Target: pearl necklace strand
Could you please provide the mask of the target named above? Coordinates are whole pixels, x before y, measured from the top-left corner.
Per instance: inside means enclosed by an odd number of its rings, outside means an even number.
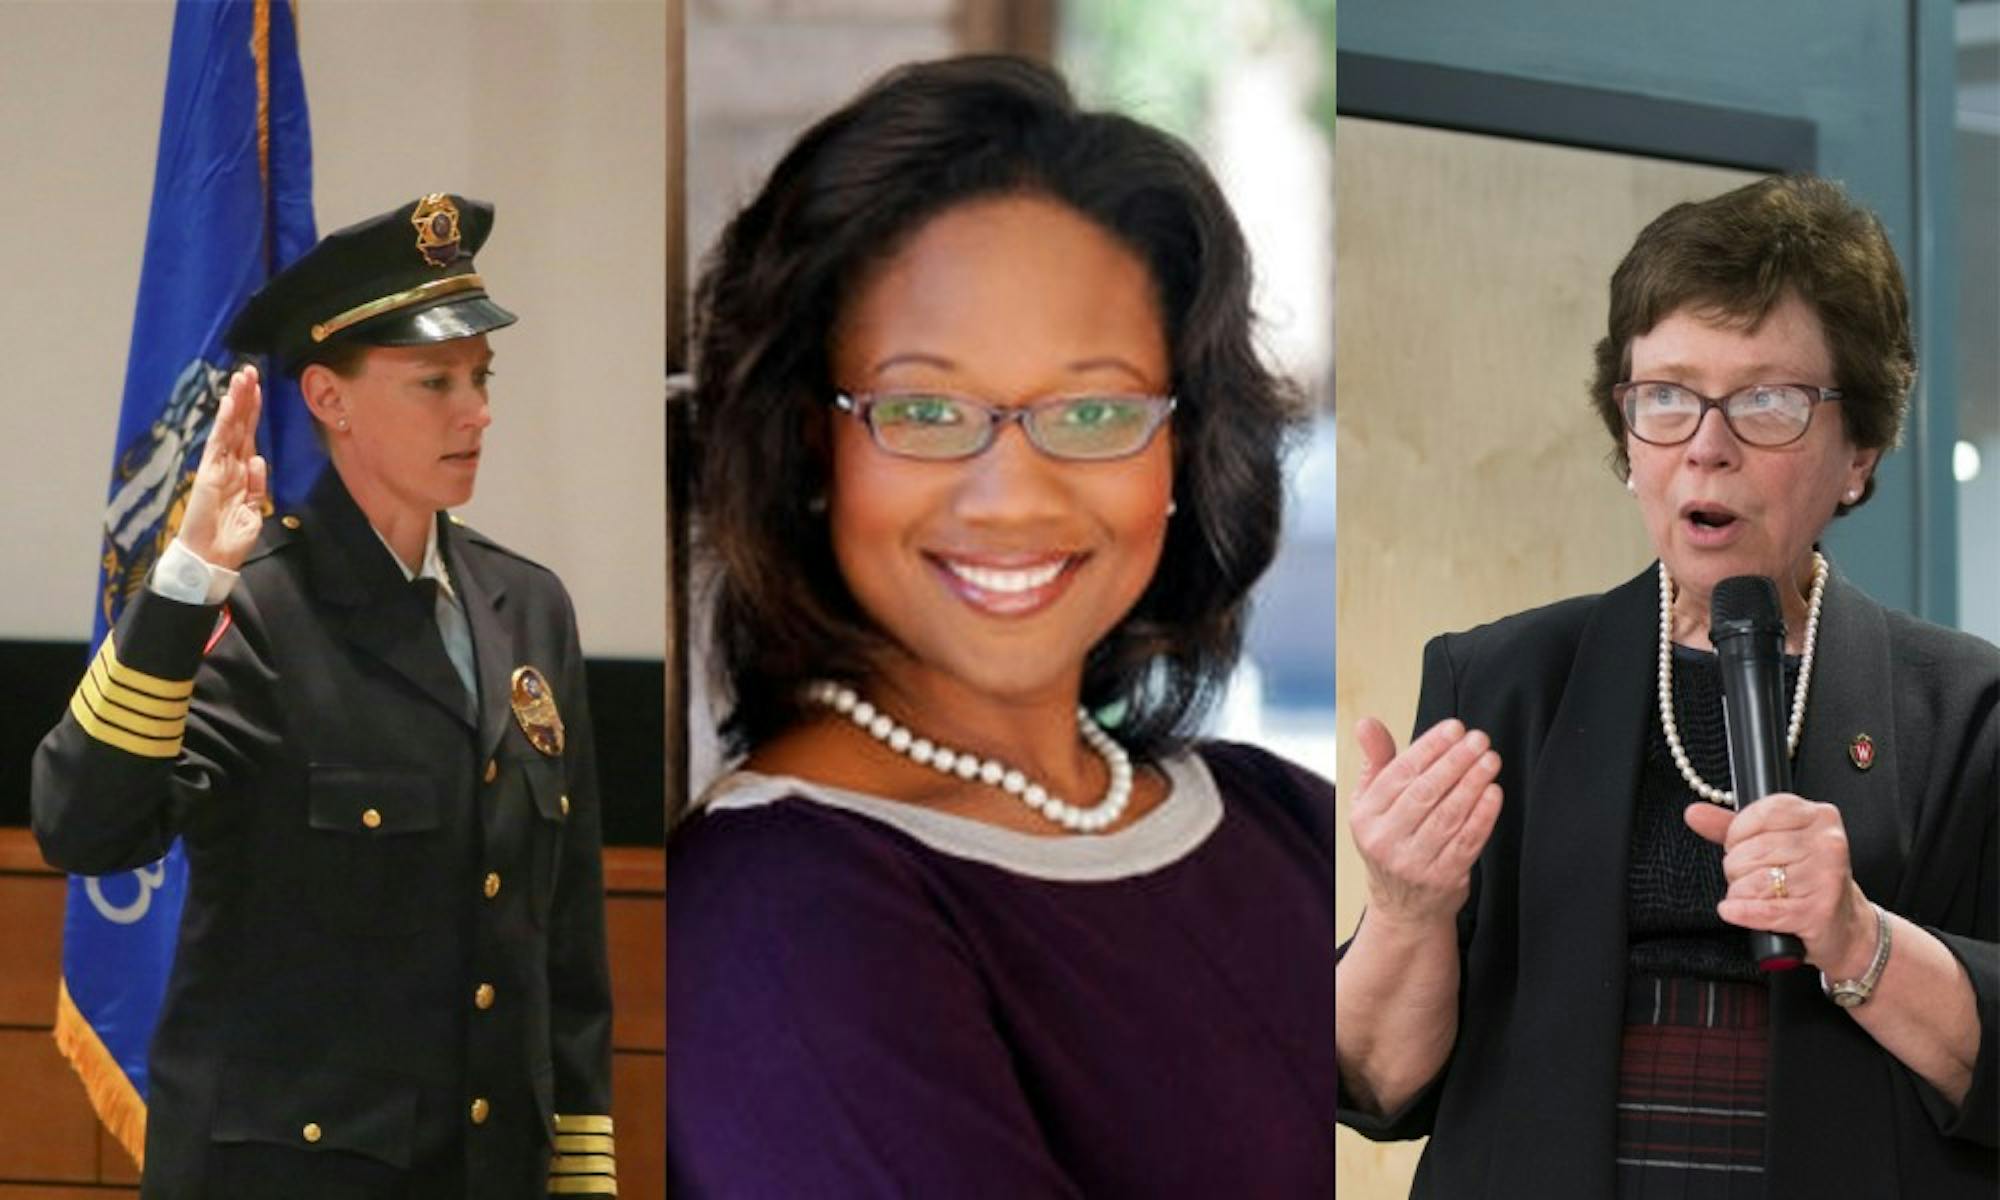
[[[1672,704],[1671,647],[1671,612],[1675,589],[1664,560],[1659,563],[1660,604],[1657,688],[1659,714],[1670,753],[1682,777],[1695,793],[1707,801],[1733,809],[1737,807],[1733,791],[1718,789],[1704,781],[1694,769],[1680,741]],[[1814,579],[1810,591],[1800,670],[1797,678],[1787,732],[1787,756],[1796,754],[1801,735],[1804,712],[1813,663],[1828,567],[1824,556],[1814,551]]]
[[[1111,781],[1099,803],[1087,808],[1065,803],[1020,771],[1000,761],[949,748],[919,736],[860,697],[852,687],[824,680],[809,684],[804,693],[807,699],[830,708],[889,748],[939,772],[1000,788],[1055,824],[1075,832],[1096,833],[1115,823],[1129,803],[1133,784],[1133,770],[1129,754],[1080,706],[1077,711],[1078,728],[1083,739],[1106,763]]]

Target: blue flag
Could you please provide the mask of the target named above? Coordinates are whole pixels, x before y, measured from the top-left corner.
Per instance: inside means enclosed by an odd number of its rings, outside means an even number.
[[[93,654],[174,533],[233,363],[221,340],[233,314],[272,274],[314,245],[309,120],[297,52],[295,15],[287,0],[179,0],[175,14],[151,208],[105,515],[92,643]],[[100,1118],[138,1162],[143,1153],[148,1046],[165,991],[185,895],[186,861],[178,842],[163,860],[136,871],[70,880],[55,1038],[85,1083]],[[303,498],[325,461],[294,382],[265,377],[259,439],[275,504],[288,508]]]

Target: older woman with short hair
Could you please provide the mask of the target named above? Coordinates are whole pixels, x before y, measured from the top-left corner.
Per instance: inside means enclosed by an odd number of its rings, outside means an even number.
[[[1370,906],[1337,968],[1336,1005],[1344,1121],[1374,1139],[1429,1135],[1415,1196],[1992,1196],[1996,1181],[1996,1004],[2000,1002],[2000,654],[1989,643],[1882,608],[1833,571],[1818,544],[1829,521],[1867,501],[1880,456],[1895,445],[1914,372],[1905,287],[1880,222],[1821,179],[1774,178],[1664,213],[1643,231],[1615,275],[1592,395],[1659,561],[1622,586],[1435,639],[1426,649],[1417,738],[1400,756],[1378,722],[1358,729],[1366,761],[1351,826],[1369,875]],[[1721,581],[1746,574],[1775,580],[1786,627],[1784,675],[1793,788],[1737,808],[1709,625],[1711,595]],[[1787,933],[1802,942],[1806,969],[1762,974],[1745,930]]]

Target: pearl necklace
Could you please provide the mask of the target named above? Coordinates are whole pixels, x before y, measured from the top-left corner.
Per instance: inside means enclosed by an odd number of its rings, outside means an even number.
[[[1670,753],[1681,775],[1695,793],[1707,801],[1734,809],[1737,805],[1733,791],[1717,789],[1702,779],[1693,767],[1680,740],[1673,711],[1671,672],[1671,611],[1675,590],[1664,559],[1659,564],[1660,604],[1657,688],[1659,714]],[[1812,669],[1828,567],[1825,557],[1815,550],[1813,583],[1810,591],[1800,670],[1797,678],[1787,732],[1787,755],[1795,755],[1800,740],[1805,706]]]
[[[1087,809],[1061,801],[1020,771],[1000,761],[939,745],[919,736],[859,696],[855,689],[823,679],[807,685],[805,698],[834,710],[889,748],[939,772],[1000,788],[1055,824],[1076,832],[1099,832],[1116,822],[1130,801],[1134,775],[1129,754],[1080,706],[1077,711],[1078,728],[1083,739],[1106,763],[1111,781],[1099,803]]]

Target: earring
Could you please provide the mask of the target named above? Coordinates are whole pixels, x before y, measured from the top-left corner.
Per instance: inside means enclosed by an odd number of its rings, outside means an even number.
[[[1861,494],[1860,489],[1850,489],[1845,495],[1845,502],[1851,505],[1857,502]]]
[[[1625,490],[1630,494],[1636,495],[1636,485],[1632,478],[1628,475],[1624,482]]]
[[[1178,509],[1177,501],[1170,498],[1169,502],[1166,508],[1166,515],[1170,518],[1177,513]]]
[[[349,421],[345,418],[340,418],[337,423],[337,428],[341,431],[347,431],[349,427]]]

